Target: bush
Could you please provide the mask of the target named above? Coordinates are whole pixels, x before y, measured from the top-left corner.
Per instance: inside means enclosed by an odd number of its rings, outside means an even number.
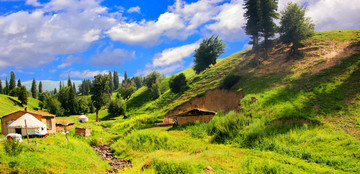
[[[182,91],[186,90],[187,86],[186,79],[185,75],[182,73],[180,73],[180,74],[170,79],[169,86],[172,92],[177,93],[181,92]]]
[[[11,156],[15,156],[21,153],[23,149],[22,143],[18,142],[19,141],[8,140],[6,141],[5,141],[4,145],[4,149],[7,154]]]
[[[158,174],[177,174],[194,173],[198,173],[201,171],[196,169],[196,166],[192,165],[190,162],[184,161],[178,161],[170,160],[165,161],[159,160],[154,160],[152,164],[153,166],[154,164],[155,173]]]
[[[124,87],[123,86],[120,90],[120,93],[123,98],[126,99],[130,98],[133,93],[137,90],[135,86],[131,86],[126,88]]]
[[[111,101],[109,106],[108,111],[109,113],[115,116],[124,115],[125,115],[126,111],[126,104],[124,100],[120,98],[116,98],[116,99]]]
[[[227,76],[226,76],[222,82],[220,88],[225,89],[230,89],[242,78],[239,75],[231,74]]]

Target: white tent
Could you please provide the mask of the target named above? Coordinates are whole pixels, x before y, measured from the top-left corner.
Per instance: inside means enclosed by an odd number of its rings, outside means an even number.
[[[13,122],[8,126],[8,129],[9,133],[17,133],[23,135],[21,136],[26,136],[25,119],[27,126],[29,135],[46,135],[47,133],[47,126],[39,120],[32,115],[28,113],[25,114]]]
[[[87,122],[88,121],[88,117],[84,116],[86,115],[82,115],[78,117],[78,121],[81,122]]]

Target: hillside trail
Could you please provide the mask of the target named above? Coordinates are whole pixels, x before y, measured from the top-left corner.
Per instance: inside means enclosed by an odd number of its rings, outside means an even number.
[[[102,158],[102,160],[112,161],[108,164],[110,165],[112,169],[107,172],[109,174],[118,173],[118,171],[127,167],[132,167],[133,165],[130,160],[126,159],[119,159],[115,157],[111,151],[110,146],[112,142],[108,142],[110,143],[106,143],[95,146],[93,146],[94,150],[98,152],[98,153]]]

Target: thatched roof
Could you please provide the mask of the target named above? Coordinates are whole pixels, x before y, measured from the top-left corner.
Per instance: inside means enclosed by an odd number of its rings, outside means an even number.
[[[204,109],[203,109],[196,108],[192,109],[188,111],[175,115],[178,116],[192,116],[207,115],[215,115],[216,113],[215,111],[211,111]]]
[[[47,126],[32,115],[28,113],[27,113],[25,114],[13,122],[7,127],[12,128],[25,128],[25,121],[23,120],[26,120],[27,127],[30,128],[34,128],[45,127]]]

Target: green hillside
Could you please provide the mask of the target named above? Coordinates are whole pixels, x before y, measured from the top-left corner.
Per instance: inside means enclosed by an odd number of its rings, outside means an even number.
[[[39,100],[29,97],[28,100],[28,104],[23,107],[22,108],[21,103],[17,98],[18,97],[13,97],[6,95],[0,94],[0,117],[4,116],[5,114],[13,112],[19,110],[23,110],[24,108],[24,107],[28,107],[29,110],[33,110],[38,109],[39,104]]]
[[[55,136],[40,140],[34,139],[18,157],[7,157],[1,152],[0,171],[25,172],[29,165],[22,161],[29,160],[30,153],[37,153],[31,160],[35,161],[32,166],[37,166],[38,173],[86,173],[90,171],[102,172],[109,168],[95,153],[90,152],[89,147],[113,140],[111,148],[117,158],[130,159],[135,166],[123,170],[122,173],[205,173],[205,169],[210,165],[213,169],[209,173],[360,173],[360,83],[360,30],[349,30],[345,31],[331,31],[317,32],[315,36],[303,42],[302,55],[294,57],[289,56],[289,47],[277,42],[271,51],[268,59],[264,59],[260,54],[256,56],[249,49],[241,51],[221,60],[198,75],[190,68],[183,71],[188,81],[189,89],[178,95],[166,89],[157,100],[150,99],[148,89],[144,86],[137,90],[127,101],[127,120],[117,116],[110,121],[106,107],[100,111],[100,119],[107,120],[99,123],[95,122],[95,114],[88,114],[91,121],[84,124],[76,123],[74,127],[89,127],[93,130],[91,137],[87,139],[73,135],[75,131],[69,131],[70,142],[63,142],[64,136],[57,134]],[[208,123],[197,123],[174,127],[155,127],[154,123],[161,122],[163,117],[171,110],[197,96],[203,95],[206,91],[220,87],[224,78],[231,74],[237,75],[240,79],[230,90],[243,91],[244,97],[240,103],[240,112],[232,111],[225,113],[218,111],[213,120]],[[49,155],[51,151],[56,151],[59,156],[70,156],[61,161],[52,155],[48,160],[39,157]],[[57,120],[76,121],[76,116],[57,117]],[[1,95],[0,101],[8,102],[8,97]],[[251,97],[256,97],[259,101],[252,104]],[[78,172],[75,168],[81,164],[85,165]],[[161,84],[167,84],[171,77],[167,77]],[[73,157],[78,151],[81,157]],[[65,164],[65,160],[74,165]],[[59,167],[59,171],[51,169]],[[257,64],[257,58],[262,64]],[[35,145],[36,140],[40,146]]]

